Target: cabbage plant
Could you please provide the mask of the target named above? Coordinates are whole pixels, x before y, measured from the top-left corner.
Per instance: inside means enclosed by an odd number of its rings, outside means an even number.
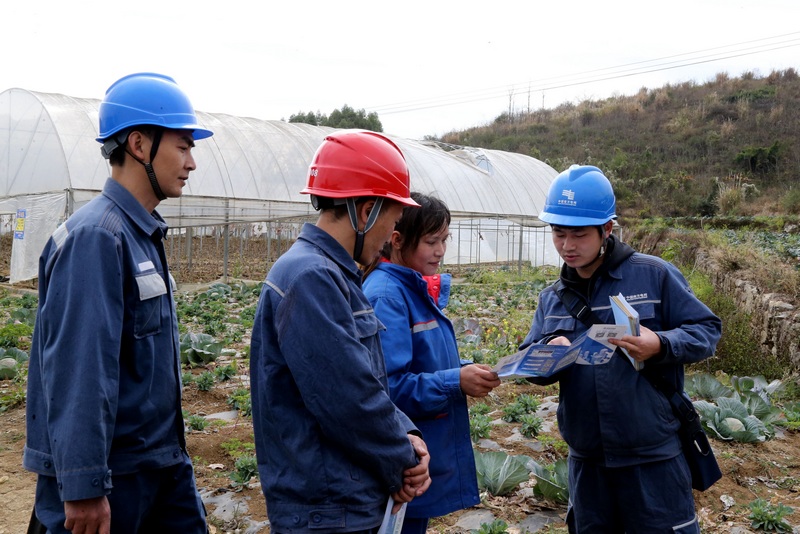
[[[716,405],[704,400],[694,401],[694,406],[701,415],[702,423],[708,432],[719,439],[727,441],[733,440],[747,443],[764,441],[772,435],[764,423],[755,416],[750,414],[744,404],[738,398],[718,397]]]
[[[0,348],[0,380],[8,380],[13,379],[17,376],[20,365],[28,361],[28,354],[25,352],[15,347],[9,347],[7,348]]]
[[[528,465],[537,481],[534,487],[534,495],[538,496],[550,501],[565,504],[569,501],[568,476],[568,465],[566,460],[562,458],[549,466],[543,466],[532,460]]]
[[[724,440],[734,440],[742,442],[759,442],[770,438],[775,434],[774,425],[786,423],[786,417],[782,409],[771,404],[770,397],[781,392],[784,386],[779,379],[769,383],[762,377],[731,377],[731,387],[726,386],[710,374],[700,373],[686,377],[685,389],[691,395],[703,399],[694,402],[695,407],[701,416],[703,426],[711,436]]]
[[[474,451],[477,473],[478,485],[481,491],[487,491],[495,496],[506,495],[514,491],[521,483],[530,480],[530,471],[527,466],[532,460],[525,455],[512,456],[500,451],[481,452],[476,450]]]
[[[211,335],[202,333],[198,334],[189,332],[181,336],[180,341],[181,364],[188,365],[194,367],[206,364],[217,359],[221,353],[223,346],[222,342],[217,342]]]

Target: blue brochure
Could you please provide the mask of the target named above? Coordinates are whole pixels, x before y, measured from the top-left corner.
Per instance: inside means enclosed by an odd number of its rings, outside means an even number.
[[[530,346],[523,350],[500,359],[494,368],[500,378],[505,379],[536,377],[548,377],[572,364],[587,365],[601,365],[608,362],[617,348],[608,341],[609,338],[618,338],[625,334],[625,326],[617,325],[595,324],[585,333],[580,336],[569,346],[559,345],[535,344]]]

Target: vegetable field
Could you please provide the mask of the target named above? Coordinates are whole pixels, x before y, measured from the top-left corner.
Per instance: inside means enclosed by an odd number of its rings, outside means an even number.
[[[180,321],[184,392],[183,406],[189,452],[207,506],[212,532],[268,532],[266,509],[255,468],[248,380],[249,337],[261,284],[250,280],[182,287],[175,297]],[[735,377],[694,372],[686,387],[699,407],[725,478],[708,491],[695,495],[704,533],[730,532],[734,526],[777,532],[791,531],[790,525],[800,524],[797,508],[800,485],[800,405],[800,390],[793,378]],[[475,448],[483,502],[478,507],[431,521],[430,532],[566,532],[563,521],[568,495],[565,460],[567,451],[555,421],[558,386],[541,387],[513,380],[496,389],[488,398],[470,401],[471,432]],[[457,275],[447,312],[455,325],[463,357],[490,364],[514,351],[527,332],[540,290],[557,275],[553,270],[486,268],[462,269]],[[23,532],[32,506],[35,478],[20,467],[25,436],[24,415],[26,368],[36,302],[35,294],[15,292],[0,288],[0,451],[0,493],[5,504],[0,520],[0,534]]]

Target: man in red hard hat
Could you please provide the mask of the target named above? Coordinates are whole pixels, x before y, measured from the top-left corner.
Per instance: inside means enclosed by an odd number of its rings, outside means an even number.
[[[254,429],[261,484],[266,500],[272,532],[377,532],[390,496],[399,504],[422,494],[430,484],[427,450],[415,426],[390,400],[379,331],[383,328],[361,288],[362,274],[358,264],[367,265],[379,254],[406,206],[418,206],[409,196],[409,171],[400,149],[384,135],[366,131],[340,131],[325,138],[310,164],[306,193],[320,214],[316,225],[305,224],[295,243],[271,268],[260,297],[253,328],[250,371]]]
[[[173,295],[174,281],[169,272],[163,242],[168,226],[155,210],[162,199],[178,197],[196,164],[192,155],[193,142],[213,135],[199,125],[189,99],[171,77],[143,72],[121,78],[108,89],[99,109],[100,152],[111,162],[111,175],[100,194],[73,214],[50,238],[39,261],[39,301],[31,352],[27,399],[27,438],[23,461],[25,468],[38,474],[32,532],[42,524],[48,533],[110,534],[154,532],[206,533],[204,511],[185,444],[181,402],[180,360],[177,321]]]

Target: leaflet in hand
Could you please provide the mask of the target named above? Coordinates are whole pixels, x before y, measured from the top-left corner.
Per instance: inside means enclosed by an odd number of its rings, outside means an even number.
[[[593,324],[590,329],[579,337],[569,346],[558,345],[536,344],[516,353],[500,359],[493,369],[503,379],[535,377],[548,377],[574,363],[581,365],[600,365],[608,362],[617,348],[608,341],[609,338],[618,338],[625,334],[625,326],[621,325]]]
[[[377,534],[399,534],[401,533],[407,506],[407,503],[403,503],[401,507],[397,513],[392,514],[392,509],[395,503],[394,499],[390,497],[385,511],[383,521]]]
[[[626,326],[626,335],[640,336],[639,317],[638,312],[629,304],[621,293],[617,295],[609,297],[616,324]],[[620,347],[633,366],[638,371],[644,367],[644,363],[634,360],[628,353],[626,349]]]

